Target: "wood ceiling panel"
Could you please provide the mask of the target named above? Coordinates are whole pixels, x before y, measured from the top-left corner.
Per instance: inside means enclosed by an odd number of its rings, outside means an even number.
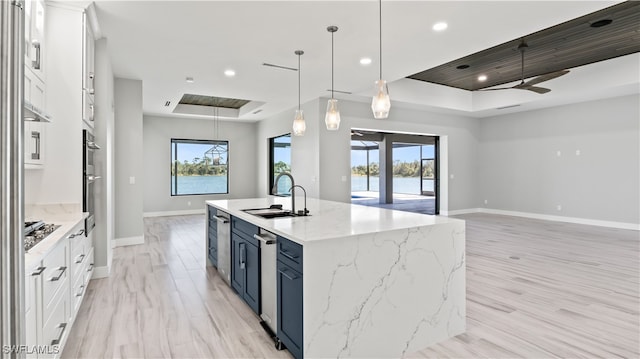
[[[529,47],[525,50],[524,68],[524,77],[528,78],[635,53],[640,51],[640,1],[628,1],[537,32],[523,37]],[[469,90],[476,90],[521,80],[521,56],[518,47],[523,39],[516,39],[407,77],[413,79]],[[604,19],[612,20],[611,24],[601,27],[592,27],[591,24]],[[479,82],[476,77],[483,74],[488,77],[487,81]],[[469,65],[467,69],[456,69],[461,65]]]
[[[249,100],[238,99],[228,98],[209,96],[198,95],[192,94],[184,94],[179,103],[180,104],[203,106],[217,107],[222,108],[238,109],[250,102]]]

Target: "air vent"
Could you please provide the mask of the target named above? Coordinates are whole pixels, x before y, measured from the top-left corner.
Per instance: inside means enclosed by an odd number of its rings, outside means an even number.
[[[222,108],[235,109],[239,109],[243,106],[250,102],[249,100],[219,97],[198,95],[192,94],[184,94],[179,103],[183,105],[189,105],[204,106]]]
[[[164,105],[166,107],[170,106],[171,101],[166,101]]]
[[[337,90],[334,89],[333,92],[337,93],[348,94],[352,94],[352,92]],[[332,90],[330,89],[328,89],[325,91],[332,92]]]
[[[521,106],[521,104],[515,104],[517,105],[513,105],[501,107],[495,108],[499,110],[505,109],[517,107]]]
[[[299,71],[295,68],[279,65],[274,64],[266,63],[261,64],[264,66],[271,67],[288,70],[295,71]]]

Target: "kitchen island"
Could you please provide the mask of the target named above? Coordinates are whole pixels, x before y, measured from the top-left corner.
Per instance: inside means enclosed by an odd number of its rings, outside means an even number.
[[[279,310],[289,310],[297,301],[289,299],[283,281],[296,278],[300,281],[302,307],[299,351],[291,350],[295,357],[397,357],[417,351],[465,331],[465,223],[461,220],[313,199],[307,200],[310,216],[273,218],[267,219],[246,213],[245,209],[268,208],[274,203],[290,208],[290,198],[269,197],[265,198],[206,201],[209,208],[225,212],[240,223],[249,223],[278,236],[278,247],[286,245],[281,262],[278,256],[278,292]],[[295,246],[300,248],[302,257],[294,263],[291,253]],[[288,271],[287,262],[299,265],[297,271]],[[296,200],[302,205],[302,197]]]

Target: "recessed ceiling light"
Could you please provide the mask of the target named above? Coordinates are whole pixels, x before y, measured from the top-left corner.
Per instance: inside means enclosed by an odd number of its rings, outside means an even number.
[[[456,67],[458,69],[466,69],[470,67],[470,66],[466,64],[463,64]]]
[[[192,77],[186,77],[186,79],[185,79],[187,83],[194,83],[194,78]]]
[[[372,59],[368,57],[364,57],[362,58],[361,58],[359,62],[360,62],[361,65],[370,65],[372,63]]]
[[[231,69],[228,69],[224,71],[225,76],[230,77],[232,77],[236,75],[235,71]]]
[[[481,75],[477,77],[478,81],[483,82],[487,80],[487,76],[485,75]]]
[[[448,25],[446,22],[437,22],[439,23],[435,23],[432,28],[435,31],[439,31],[437,32],[443,31],[447,29]]]

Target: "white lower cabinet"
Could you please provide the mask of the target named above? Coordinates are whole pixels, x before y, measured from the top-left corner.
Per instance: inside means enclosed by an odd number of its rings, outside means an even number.
[[[61,354],[65,343],[83,299],[93,271],[93,255],[92,234],[85,236],[84,229],[84,221],[80,221],[72,230],[68,232],[42,260],[36,267],[27,271],[25,282],[25,305],[27,358],[58,358]]]

